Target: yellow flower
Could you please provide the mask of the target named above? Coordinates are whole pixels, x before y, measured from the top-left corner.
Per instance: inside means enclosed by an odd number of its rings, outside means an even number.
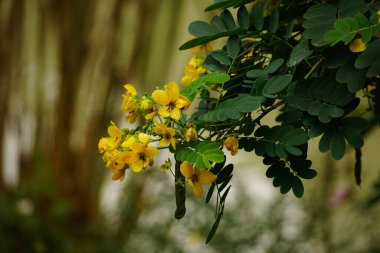
[[[109,159],[106,165],[107,168],[113,173],[112,180],[118,180],[123,181],[123,180],[125,176],[125,172],[128,167],[124,162],[123,164],[122,158],[125,152],[122,152],[118,150],[115,150],[112,154],[112,155]]]
[[[204,58],[202,57],[193,55],[185,66],[184,71],[184,75],[181,79],[181,84],[185,87],[189,85],[194,81],[199,78],[199,75],[206,72],[206,69],[203,67],[204,63]]]
[[[102,137],[99,141],[98,144],[99,153],[104,153],[106,151],[107,147],[107,138]]]
[[[166,146],[170,144],[172,145],[173,149],[176,149],[176,144],[177,140],[174,138],[175,134],[175,130],[173,128],[169,127],[168,128],[165,124],[159,123],[153,127],[153,131],[158,135],[161,137],[162,137],[159,143],[161,147],[162,146]]]
[[[158,152],[157,148],[152,146],[147,146],[142,143],[135,143],[132,148],[131,151],[125,153],[125,154],[122,159],[124,163],[126,163],[131,166],[132,170],[137,173],[146,168],[147,166],[152,164],[154,156],[156,156]]]
[[[199,171],[197,167],[193,167],[191,164],[186,161],[184,161],[180,166],[180,170],[183,176],[186,177],[189,185],[194,192],[195,196],[198,198],[202,196],[203,192],[202,185],[205,184],[210,184],[216,180],[217,176],[205,169],[201,171]]]
[[[123,96],[123,101],[121,107],[122,111],[123,111],[129,114],[126,117],[126,121],[131,124],[135,122],[138,114],[139,106],[140,100],[139,102],[139,97],[137,96],[137,92],[133,85],[129,84],[127,84],[123,86],[126,90],[125,94],[121,95]]]
[[[112,122],[111,121],[111,126],[108,127],[108,131],[109,137],[103,137],[99,140],[98,144],[98,148],[100,153],[105,153],[103,157],[104,161],[108,162],[108,161],[112,155],[113,151],[117,149],[120,145],[122,140],[122,133],[120,129]]]
[[[362,41],[361,39],[356,39],[350,43],[349,47],[350,51],[355,52],[353,53],[362,52],[366,49],[366,46]]]
[[[152,93],[152,97],[154,101],[162,106],[158,112],[161,116],[174,118],[174,120],[178,120],[181,116],[180,110],[185,110],[190,106],[190,101],[179,93],[179,87],[175,82],[171,82],[166,85],[165,90],[156,90]]]
[[[140,105],[140,109],[145,115],[145,119],[147,120],[152,119],[155,115],[157,111],[156,105],[155,104],[148,96],[144,95],[141,99]]]
[[[226,138],[223,143],[227,150],[231,152],[231,155],[236,155],[238,151],[238,140],[236,136],[230,136]]]
[[[122,111],[126,112],[137,111],[138,103],[137,91],[136,90],[133,85],[129,84],[127,84],[123,86],[126,90],[125,94],[121,95],[123,96],[123,101],[121,107]]]
[[[197,139],[197,134],[195,126],[191,124],[187,123],[186,126],[188,127],[185,132],[185,141],[188,142],[191,140],[196,141]]]
[[[250,59],[253,55],[254,51],[254,48],[252,48],[247,52],[249,53],[246,53],[243,57],[241,61],[243,63]]]
[[[121,147],[127,150],[131,150],[133,146],[137,143],[141,143],[145,145],[148,145],[150,141],[150,136],[147,134],[139,132],[138,132],[134,135],[128,135],[125,139],[121,145]]]

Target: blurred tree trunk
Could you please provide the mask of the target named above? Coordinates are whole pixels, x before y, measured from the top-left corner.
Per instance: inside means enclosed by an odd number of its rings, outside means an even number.
[[[21,43],[21,36],[20,32],[22,24],[22,17],[23,13],[22,11],[23,1],[21,0],[10,4],[5,2],[1,2],[0,9],[2,13],[6,13],[9,15],[1,17],[0,26],[0,37],[2,38],[0,42],[0,194],[5,191],[5,184],[3,176],[4,170],[3,166],[4,162],[3,154],[4,154],[4,129],[6,121],[8,103],[11,90],[10,84],[12,83],[12,76],[15,70],[11,67],[16,65],[14,60],[19,58],[19,50]]]
[[[0,51],[0,191],[4,190],[3,169],[3,137],[6,120],[11,117],[18,121],[18,132],[21,136],[24,128],[32,128],[27,138],[35,138],[30,150],[19,151],[20,175],[19,185],[28,190],[28,185],[37,182],[32,180],[39,178],[39,183],[48,190],[51,185],[56,188],[51,190],[68,203],[71,208],[70,216],[75,223],[83,224],[93,221],[98,216],[99,194],[103,173],[96,167],[100,157],[97,150],[98,139],[104,134],[111,110],[113,115],[121,102],[122,83],[131,82],[145,91],[150,87],[163,84],[156,82],[165,80],[171,57],[178,47],[174,44],[183,1],[173,0],[169,1],[155,0],[128,1],[118,0],[103,1],[77,0],[57,1],[51,0],[45,1],[31,0],[29,1],[8,1],[0,2],[0,7],[7,6],[8,10],[1,10],[8,15],[1,18],[0,32],[2,39]],[[24,112],[32,113],[36,127],[25,125]],[[135,186],[136,196],[140,196],[143,189],[143,182]],[[23,109],[10,111],[9,106],[16,101]],[[157,60],[150,54],[155,50],[161,51]],[[41,165],[41,158],[48,159],[49,163]],[[52,174],[47,177],[41,176],[47,170]],[[160,73],[158,80],[156,75],[149,72]],[[157,48],[155,43],[159,43],[163,47]],[[26,83],[34,83],[26,89]],[[34,71],[30,77],[29,67]],[[138,212],[132,212],[135,218]]]

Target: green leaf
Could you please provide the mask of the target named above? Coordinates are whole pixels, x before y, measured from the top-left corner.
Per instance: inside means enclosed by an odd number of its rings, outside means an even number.
[[[217,31],[212,25],[202,21],[195,21],[190,24],[188,29],[189,33],[197,37],[199,37],[211,35],[218,32]]]
[[[206,204],[210,201],[212,196],[215,189],[215,185],[217,185],[213,183],[210,187],[207,194],[205,202]]]
[[[368,28],[370,29],[366,28],[368,29],[363,30],[361,34],[361,39],[364,44],[367,44],[372,38],[373,34],[372,29]]]
[[[338,19],[334,24],[334,28],[338,31],[344,34],[349,32],[351,31],[351,27],[349,23],[344,19]]]
[[[339,0],[338,3],[338,11],[339,17],[343,18],[346,17],[350,17],[356,14],[357,13],[365,13],[368,9],[368,5],[362,0]]]
[[[311,39],[313,45],[318,47],[323,46],[328,44],[329,42],[323,39],[324,35],[329,31],[333,29],[334,22],[336,18],[337,9],[335,5],[329,4],[316,4],[311,6],[303,16],[306,20],[303,25],[305,29],[303,36],[307,39]]]
[[[212,239],[219,225],[222,215],[222,213],[219,213],[210,231],[209,232],[209,233],[206,240],[206,244],[210,242]]]
[[[340,132],[336,131],[332,134],[330,150],[333,158],[336,160],[339,160],[344,157],[346,144],[344,137]]]
[[[266,71],[265,71],[261,69],[256,69],[248,71],[246,75],[247,75],[248,78],[257,78],[266,74]]]
[[[246,29],[246,31],[249,27],[250,23],[250,19],[248,11],[246,7],[245,6],[241,6],[238,11],[237,16],[238,22],[241,28]]]
[[[215,15],[211,20],[211,24],[218,32],[222,32],[226,31],[226,28],[223,21],[220,17],[220,16]]]
[[[305,169],[297,171],[297,175],[302,178],[305,179],[311,179],[317,176],[317,172],[315,170],[311,169]]]
[[[361,13],[357,13],[354,17],[355,21],[358,23],[359,27],[360,28],[364,28],[369,26],[369,22],[367,18]]]
[[[281,194],[285,194],[290,191],[290,190],[292,187],[293,178],[293,174],[289,172],[290,173],[285,174],[285,175],[282,181],[280,186],[280,190]]]
[[[226,9],[220,14],[220,16],[224,23],[227,30],[232,30],[236,27],[234,19],[231,13],[231,12]]]
[[[368,123],[365,119],[358,117],[347,117],[342,120],[342,122],[345,127],[349,127],[354,129],[357,130],[362,130],[368,127]]]
[[[188,41],[182,45],[181,45],[179,49],[182,50],[184,50],[208,43],[209,42],[220,38],[229,36],[234,35],[244,34],[246,30],[239,28],[231,30],[230,30],[223,32],[216,33],[209,36],[205,36],[196,38]]]
[[[308,44],[308,40],[303,40],[293,48],[287,63],[288,68],[289,67],[293,67],[297,65],[297,64],[301,62],[308,57],[314,52],[310,50]]]
[[[203,153],[203,154],[206,159],[212,162],[217,162],[215,163],[223,162],[225,158],[224,157],[224,153],[219,150],[209,150]]]
[[[236,36],[231,36],[227,41],[227,48],[228,56],[233,59],[235,59],[238,57],[240,50],[241,46],[241,42],[238,36],[234,35]]]
[[[284,146],[287,152],[293,155],[298,156],[299,156],[303,154],[302,150],[301,150],[298,148],[293,146],[287,145]]]
[[[222,84],[230,80],[230,76],[227,74],[226,73],[222,73],[212,72],[213,73],[208,73],[208,74],[204,76],[199,79],[198,78],[199,82],[204,82],[204,84]]]
[[[266,71],[269,73],[273,73],[277,71],[282,65],[284,63],[284,59],[280,58],[277,59],[273,61],[266,67]],[[247,71],[247,75],[248,77],[248,73]]]
[[[330,151],[330,145],[332,137],[332,133],[330,131],[326,131],[322,136],[319,143],[319,151],[323,153],[328,151],[329,149]]]
[[[234,167],[232,164],[229,164],[220,171],[221,172],[217,174],[217,178],[215,182],[216,184],[220,184],[226,181],[232,174]]]
[[[259,108],[261,104],[262,98],[248,95],[242,95],[237,97],[229,99],[219,104],[219,106],[212,111],[207,112],[199,117],[200,120],[208,122],[218,122],[223,121],[227,119],[236,119],[240,118],[242,113],[246,113],[251,112]]]
[[[368,70],[366,74],[367,77],[374,77],[378,75],[379,73],[380,75],[380,59],[378,59],[378,60],[374,62]]]
[[[343,32],[335,30],[330,30],[323,35],[323,39],[328,42],[334,44],[338,42],[344,38],[345,36],[345,34]]]
[[[304,192],[304,187],[302,181],[299,179],[300,178],[294,175],[293,178],[292,184],[292,188],[293,192],[296,197],[301,198],[303,196]]]
[[[254,27],[257,31],[261,31],[262,30],[264,25],[263,10],[263,6],[260,4],[255,4],[252,10],[252,23]]]
[[[352,128],[348,127],[344,127],[342,131],[345,138],[349,144],[356,148],[361,148],[364,144],[363,138]]]
[[[210,54],[212,57],[221,63],[226,65],[230,65],[231,63],[231,61],[229,57],[222,51],[212,51]]]
[[[279,92],[288,86],[292,80],[293,76],[290,74],[286,74],[281,76],[276,76],[276,78],[271,81],[273,79],[270,79],[267,83],[264,88],[269,94],[274,94]]]
[[[271,14],[269,17],[269,25],[268,31],[271,33],[275,33],[277,30],[279,26],[279,13],[278,9],[275,9]]]

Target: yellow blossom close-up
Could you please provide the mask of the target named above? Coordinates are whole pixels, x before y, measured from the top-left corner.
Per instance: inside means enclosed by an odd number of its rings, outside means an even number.
[[[159,115],[165,117],[169,117],[173,119],[178,121],[181,116],[181,110],[185,110],[189,107],[191,102],[185,97],[181,95],[179,89],[178,85],[174,82],[170,82],[166,85],[164,90],[157,89],[152,93],[152,97],[155,102],[161,105],[161,107],[158,111]]]
[[[186,124],[187,127],[185,133],[185,140],[186,142],[193,141],[197,141],[198,137],[195,125],[191,124]]]
[[[175,134],[175,130],[173,128],[169,127],[164,124],[160,123],[157,123],[153,128],[153,130],[156,134],[160,136],[161,138],[160,143],[159,141],[160,146],[166,146],[170,145],[174,148],[172,149],[176,149],[176,145],[177,139],[174,138]]]
[[[142,143],[135,143],[129,152],[126,152],[122,159],[124,163],[129,164],[133,171],[137,173],[144,169],[148,166],[153,164],[153,158],[157,155],[158,151],[156,147],[152,146],[147,146]]]
[[[192,82],[199,78],[200,74],[206,73],[206,70],[203,65],[204,65],[204,58],[199,56],[193,55],[185,66],[184,71],[184,75],[181,79],[181,85],[185,86],[185,87],[189,86]]]
[[[206,184],[210,184],[214,182],[216,179],[218,177],[211,172],[205,169],[204,168],[201,172],[197,167],[191,165],[189,162],[185,161],[180,165],[180,170],[183,176],[187,178],[187,181],[190,187],[193,191],[196,197],[199,198],[203,195],[203,190],[202,185]]]
[[[367,47],[366,44],[363,43],[361,39],[356,39],[350,43],[349,47],[350,51],[355,53],[359,52],[363,52]]]
[[[226,138],[223,143],[227,150],[231,152],[231,155],[236,155],[238,152],[238,138],[235,136],[230,136]]]

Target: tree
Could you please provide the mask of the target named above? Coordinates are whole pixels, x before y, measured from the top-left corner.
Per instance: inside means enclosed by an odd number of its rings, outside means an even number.
[[[157,148],[149,143],[158,141],[160,148],[168,148],[175,156],[175,167],[174,171],[177,207],[175,217],[179,219],[185,215],[185,182],[191,187],[198,198],[202,195],[202,184],[211,184],[206,199],[207,203],[213,194],[217,194],[216,218],[206,242],[211,240],[223,215],[224,204],[230,188],[229,183],[232,176],[233,164],[225,165],[223,147],[234,155],[241,149],[263,157],[263,163],[268,166],[266,174],[283,195],[291,190],[296,197],[302,197],[304,193],[303,181],[314,178],[317,174],[307,156],[310,139],[320,136],[319,147],[320,152],[330,152],[335,161],[342,159],[348,146],[352,146],[356,151],[355,178],[360,186],[361,148],[364,143],[362,132],[379,120],[379,106],[380,42],[378,38],[380,29],[379,1],[368,2],[361,0],[320,1],[232,0],[217,2],[206,8],[206,11],[220,10],[220,14],[213,15],[210,22],[194,21],[189,26],[189,31],[195,38],[183,44],[180,50],[191,49],[206,53],[192,57],[185,69],[185,75],[181,80],[186,87],[180,90],[176,83],[171,82],[161,89],[156,89],[151,96],[145,95],[140,97],[132,85],[127,84],[122,107],[129,123],[134,123],[138,115],[142,115],[143,123],[135,129],[120,129],[115,125],[108,127],[109,136],[100,140],[99,149],[115,180],[123,180],[126,170],[130,168],[136,173],[149,166],[158,152]],[[280,113],[274,126],[265,124],[263,120],[268,114],[278,109]],[[215,50],[209,48],[208,43],[221,38],[226,39],[222,46]],[[197,108],[191,116],[184,113],[191,103],[197,103]],[[162,168],[171,170],[170,160]],[[237,9],[236,19],[232,14],[231,9]]]

